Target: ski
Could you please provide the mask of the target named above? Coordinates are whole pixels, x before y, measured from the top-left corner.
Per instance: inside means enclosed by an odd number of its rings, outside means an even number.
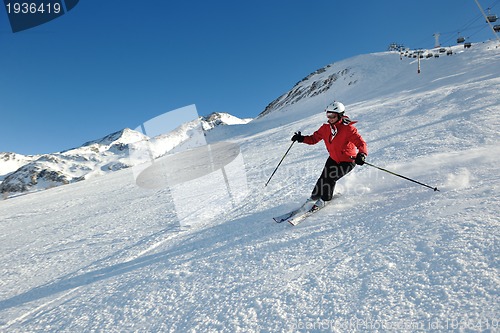
[[[291,225],[296,226],[302,222],[308,217],[314,214],[325,207],[326,206],[328,202],[325,202],[325,206],[321,207],[314,205],[313,206],[313,207],[306,211],[300,214],[297,214],[288,219],[288,221]]]
[[[291,224],[295,225],[299,224],[303,220],[317,211],[324,207],[315,207],[315,201],[309,198],[302,206],[298,208],[280,216],[274,217],[273,218],[276,223],[281,223],[287,221]],[[333,200],[341,196],[341,193],[336,193],[333,197]],[[326,204],[329,202],[325,202],[325,206]]]
[[[311,209],[314,204],[315,200],[308,199],[302,206],[298,208],[280,216],[274,217],[273,218],[276,223],[280,223],[284,222],[288,220],[296,215],[306,212]]]

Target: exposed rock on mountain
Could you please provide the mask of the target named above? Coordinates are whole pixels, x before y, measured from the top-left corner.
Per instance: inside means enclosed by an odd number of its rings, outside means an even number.
[[[152,159],[165,155],[168,152],[174,152],[200,146],[206,143],[204,139],[203,131],[211,130],[217,126],[247,123],[251,119],[240,119],[226,113],[215,113],[183,124],[170,132],[150,138],[140,132],[128,128],[115,132],[97,140],[86,142],[80,147],[74,148],[61,152],[51,154],[28,156],[12,153],[0,153],[0,192],[5,197],[25,192],[42,190],[83,180],[94,176],[127,168],[144,161],[130,158],[137,150],[146,148]]]

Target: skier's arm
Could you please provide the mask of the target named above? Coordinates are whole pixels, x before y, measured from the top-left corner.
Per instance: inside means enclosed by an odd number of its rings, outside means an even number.
[[[312,145],[317,143],[318,142],[323,139],[322,135],[321,134],[321,128],[320,128],[311,135],[306,136],[302,135],[300,131],[296,132],[292,138],[291,137],[291,141],[296,141],[301,142]]]
[[[303,142],[310,145],[313,145],[317,143],[323,139],[323,135],[321,133],[323,126],[321,127],[311,135],[307,136],[304,136],[304,138]]]
[[[350,127],[352,128],[352,132],[351,136],[350,141],[354,143],[358,150],[358,152],[364,154],[366,157],[368,154],[367,145],[365,141],[358,132],[356,128],[354,127]]]
[[[361,165],[365,164],[365,159],[367,155],[367,147],[366,143],[359,133],[358,133],[356,128],[352,127],[353,131],[352,130],[351,140],[354,144],[358,150],[357,156],[353,157],[352,157],[354,161],[357,165]]]

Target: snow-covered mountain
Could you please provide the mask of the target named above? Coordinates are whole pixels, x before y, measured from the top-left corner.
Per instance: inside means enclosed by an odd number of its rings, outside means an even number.
[[[339,86],[349,86],[355,84],[357,81],[355,74],[350,67],[347,67],[336,71],[332,70],[332,65],[328,65],[312,73],[295,84],[291,90],[274,100],[259,114],[258,118],[266,115],[272,112],[292,105],[300,101],[320,95],[330,90],[338,92]],[[331,87],[335,84],[334,88]]]
[[[467,48],[453,47],[453,55],[422,59],[421,73],[417,75],[417,59],[402,58],[395,52],[370,53],[338,62],[300,83],[305,95],[312,83],[349,68],[348,74],[337,78],[326,91],[269,107],[267,114],[243,126],[220,126],[206,133],[207,142],[222,141],[238,144],[244,160],[248,193],[239,205],[227,210],[235,183],[242,180],[231,166],[169,188],[147,190],[136,185],[130,168],[50,190],[0,201],[0,330],[7,332],[353,332],[455,332],[498,331],[499,296],[500,174],[497,161],[500,119],[500,46],[490,41]],[[335,201],[297,227],[275,223],[271,218],[297,207],[308,197],[327,157],[324,145],[294,144],[267,188],[265,183],[288,148],[293,131],[299,130],[308,135],[325,122],[324,107],[334,99],[344,102],[351,117],[368,144],[369,162],[439,188],[439,193],[368,166],[357,167],[337,184]],[[212,162],[201,166],[197,154],[185,154],[177,166],[180,173],[211,171]],[[187,201],[190,214],[180,221],[176,212]]]
[[[6,176],[20,168],[22,166],[39,157],[31,155],[27,156],[10,152],[4,152],[0,154],[0,184]]]
[[[226,125],[243,124],[248,123],[249,119],[243,120],[226,113],[214,113],[206,117],[202,117],[181,125],[173,131],[151,138],[139,132],[127,128],[108,135],[100,139],[87,142],[79,147],[56,153],[34,156],[28,156],[12,153],[0,153],[0,192],[5,197],[25,192],[42,190],[83,180],[96,176],[134,166],[133,160],[129,158],[130,153],[129,149],[142,145],[137,142],[147,142],[149,148],[155,158],[162,156],[168,152],[199,146],[200,142],[193,145],[192,139],[199,137],[194,134],[197,130],[201,131],[200,124],[204,130],[208,131],[218,126]]]
[[[232,115],[228,113],[219,113],[215,112],[207,116],[200,118],[202,124],[203,130],[208,131],[218,126],[225,125],[237,125],[246,124],[252,120],[252,118],[241,119]]]
[[[22,159],[23,164],[7,176],[0,185],[0,192],[6,195],[41,190],[71,183],[108,172],[130,167],[128,163],[128,145],[141,140],[146,140],[147,137],[135,131],[124,129],[98,140],[87,142],[80,147],[60,152]]]
[[[82,147],[90,147],[90,149],[96,152],[106,151],[111,150],[117,150],[122,151],[124,146],[135,142],[143,140],[148,139],[146,136],[139,132],[126,128],[126,129],[112,133],[100,139],[87,142],[82,145]],[[65,151],[68,152],[75,151],[80,148],[78,148]]]
[[[422,55],[420,69],[422,73],[418,74],[418,60],[407,55],[412,53],[389,52],[366,54],[330,64],[313,72],[295,84],[290,90],[274,100],[259,114],[258,118],[275,113],[275,116],[267,117],[266,119],[281,117],[282,112],[287,112],[287,116],[293,116],[294,110],[300,110],[297,115],[301,118],[322,110],[334,100],[339,100],[346,104],[358,103],[365,100],[376,99],[382,96],[387,96],[406,89],[410,93],[443,85],[439,80],[452,81],[454,75],[461,76],[465,75],[461,68],[467,66],[468,57],[463,55],[468,55],[476,53],[480,46],[494,50],[495,46],[487,44],[476,44],[476,49],[466,49],[461,45],[447,47],[448,55],[439,52],[440,48],[425,50],[418,50]],[[432,80],[429,78],[443,73],[437,69],[442,68],[450,73],[449,77]],[[426,57],[433,54],[442,54],[438,57]]]

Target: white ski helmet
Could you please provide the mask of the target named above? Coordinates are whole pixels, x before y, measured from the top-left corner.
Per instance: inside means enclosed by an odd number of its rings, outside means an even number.
[[[334,102],[328,105],[325,111],[328,113],[329,112],[343,114],[345,110],[345,106],[340,102],[334,101]]]

